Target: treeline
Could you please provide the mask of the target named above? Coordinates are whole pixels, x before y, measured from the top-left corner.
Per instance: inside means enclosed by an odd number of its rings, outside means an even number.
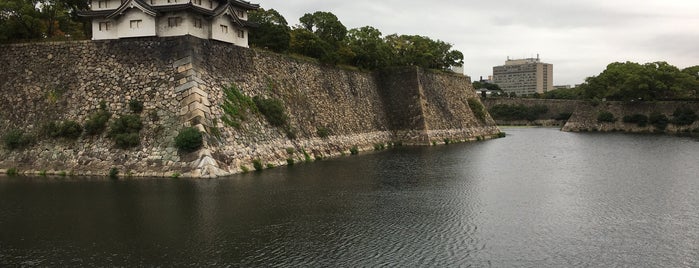
[[[22,42],[36,40],[84,39],[90,36],[91,28],[90,21],[84,18],[78,17],[77,11],[87,9],[89,1],[81,0],[0,0],[0,43],[17,42]]]
[[[385,36],[376,28],[368,26],[348,30],[334,14],[320,11],[310,14],[306,14],[299,19],[300,24],[291,28],[285,18],[274,9],[265,10],[261,9],[249,13],[249,20],[260,25],[250,33],[250,45],[255,47],[266,48],[277,52],[297,54],[317,59],[323,63],[352,65],[364,69],[373,70],[393,66],[417,66],[433,69],[446,69],[452,66],[463,66],[463,54],[457,50],[453,50],[451,44],[419,35],[402,35],[394,34]]]
[[[608,65],[604,71],[597,76],[588,77],[584,83],[575,88],[554,90],[543,94],[542,98],[555,99],[587,99],[627,101],[679,100],[695,99],[699,98],[699,66],[688,67],[682,70],[665,62],[657,62],[642,64],[631,62],[616,62]]]

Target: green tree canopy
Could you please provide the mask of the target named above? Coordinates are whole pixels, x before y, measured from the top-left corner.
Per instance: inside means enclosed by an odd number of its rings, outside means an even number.
[[[259,26],[251,32],[249,41],[252,46],[268,48],[269,49],[278,52],[286,52],[289,48],[291,37],[291,30],[285,18],[274,9],[266,10],[262,9],[249,12],[249,21],[257,23]]]
[[[74,0],[0,0],[0,42],[12,42],[32,40],[48,38],[63,38],[67,37],[76,38],[84,38],[89,32],[89,23],[83,19],[77,17],[76,10],[87,8],[87,2]]]
[[[347,29],[333,13],[318,11],[312,14],[307,13],[299,19],[303,28],[314,33],[322,40],[328,43],[334,47],[339,47],[345,40],[347,33]]]
[[[370,69],[375,69],[383,67],[387,65],[390,55],[390,49],[383,39],[380,31],[370,26],[363,27],[349,30],[348,35],[348,45],[354,54],[355,56],[350,63],[358,67]]]
[[[664,62],[659,62],[647,63],[642,65],[634,62],[626,62],[624,63],[616,62],[608,65],[606,69],[599,75],[587,78],[585,83],[580,86],[584,97],[589,99],[596,98],[600,99],[605,98],[612,100],[653,100],[673,98],[685,98],[696,97],[696,90],[699,85],[699,82],[696,77],[681,71],[676,67]]]

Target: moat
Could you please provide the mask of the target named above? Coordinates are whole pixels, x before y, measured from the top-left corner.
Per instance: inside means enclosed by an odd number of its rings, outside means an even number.
[[[99,178],[54,178],[0,177],[0,266],[290,266],[313,267],[416,266],[449,267],[459,266],[526,267],[616,266],[637,267],[699,267],[699,190],[699,142],[692,139],[658,135],[561,132],[551,128],[504,128],[507,138],[479,142],[430,147],[403,147],[381,152],[340,158],[211,180],[167,179],[111,180]]]

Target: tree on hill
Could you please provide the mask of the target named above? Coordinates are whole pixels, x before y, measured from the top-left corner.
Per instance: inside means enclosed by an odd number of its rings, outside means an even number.
[[[80,18],[76,15],[77,10],[87,8],[87,2],[75,0],[0,0],[0,42],[12,42],[52,38],[83,38],[89,34],[89,23],[84,19]]]

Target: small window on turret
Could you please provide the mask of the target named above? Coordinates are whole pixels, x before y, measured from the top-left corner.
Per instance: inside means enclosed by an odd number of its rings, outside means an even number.
[[[228,26],[224,25],[220,25],[222,33],[227,34],[228,32]]]
[[[109,22],[100,22],[99,25],[99,31],[109,31],[109,30],[111,27],[111,23]]]
[[[197,5],[201,5],[202,4],[202,0],[193,0],[192,2]]]
[[[141,28],[141,26],[142,20],[130,20],[130,28],[132,29],[136,29]]]
[[[108,1],[104,0],[99,0],[98,3],[98,7],[101,8],[108,8]]]
[[[182,19],[181,17],[169,17],[168,20],[168,26],[171,27],[177,27],[181,25]]]
[[[194,18],[194,27],[197,28],[202,28],[202,24],[201,19],[196,18],[195,20]]]
[[[245,31],[243,30],[238,30],[237,32],[237,36],[240,38],[245,38]]]

